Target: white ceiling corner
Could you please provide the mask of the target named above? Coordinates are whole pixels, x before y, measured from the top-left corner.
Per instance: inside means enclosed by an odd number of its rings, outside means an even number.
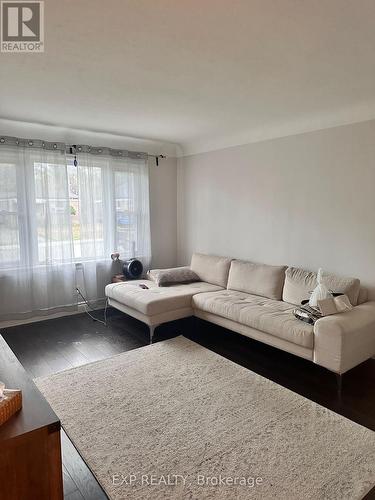
[[[45,5],[45,52],[40,54],[0,54],[0,116],[13,122],[0,120],[0,132],[5,134],[7,125],[36,123],[39,131],[49,124],[55,125],[51,134],[88,133],[92,140],[104,137],[113,144],[128,142],[137,145],[143,144],[157,152],[161,146],[177,155],[189,154],[371,119],[375,118],[375,29],[375,2],[371,0],[352,1],[332,0],[328,2],[255,0],[214,1],[136,0],[113,0],[106,2],[95,0],[49,0]]]

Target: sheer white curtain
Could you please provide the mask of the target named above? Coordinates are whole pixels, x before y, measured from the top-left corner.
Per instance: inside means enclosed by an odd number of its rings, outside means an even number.
[[[147,158],[121,158],[111,155],[107,149],[100,154],[87,152],[77,154],[77,171],[79,226],[80,237],[74,241],[75,257],[82,263],[77,272],[77,282],[91,302],[104,298],[104,288],[112,274],[120,271],[108,257],[116,249],[123,260],[133,257],[139,258],[147,271],[151,258],[149,199],[149,180]]]
[[[110,150],[80,146],[76,166],[73,155],[65,155],[65,145],[5,138],[0,138],[0,320],[52,313],[62,310],[71,310],[77,307],[76,285],[90,301],[97,302],[104,298],[104,287],[109,282],[113,273],[120,271],[109,258],[113,251],[119,251],[122,259],[133,257],[141,258],[146,271],[151,259],[148,165],[146,155],[117,157],[123,153]]]
[[[0,311],[0,319],[10,319],[53,311],[71,309],[76,302],[75,283],[75,269],[73,258],[68,182],[66,167],[66,159],[63,145],[56,144],[54,149],[48,149],[30,141],[31,145],[4,145],[0,147],[0,288],[1,292]]]

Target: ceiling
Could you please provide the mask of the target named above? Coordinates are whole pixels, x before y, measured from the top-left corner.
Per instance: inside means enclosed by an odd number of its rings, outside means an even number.
[[[0,117],[10,119],[166,141],[179,144],[185,154],[215,149],[253,141],[375,118],[375,2],[371,0],[113,0],[46,0],[45,5],[45,52],[41,54],[0,54]]]

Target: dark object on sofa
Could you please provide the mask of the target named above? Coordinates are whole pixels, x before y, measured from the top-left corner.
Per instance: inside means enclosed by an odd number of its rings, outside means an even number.
[[[143,271],[143,267],[142,263],[138,259],[134,258],[124,261],[123,268],[123,273],[126,278],[131,280],[132,279],[137,279],[142,276]]]

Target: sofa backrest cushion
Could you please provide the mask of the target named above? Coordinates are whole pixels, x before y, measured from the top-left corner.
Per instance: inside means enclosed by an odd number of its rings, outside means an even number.
[[[286,266],[277,266],[269,265],[237,260],[233,260],[230,268],[227,288],[233,290],[239,291],[272,299],[281,301],[284,282]]]
[[[194,253],[192,257],[190,268],[199,276],[200,280],[226,288],[227,284],[228,276],[230,265],[232,259],[227,257],[222,257],[198,253]]]
[[[300,305],[301,301],[310,298],[310,292],[317,286],[317,273],[299,268],[292,267],[288,267],[285,274],[285,280],[283,292],[283,301],[293,304]],[[360,288],[360,280],[355,278],[342,277],[329,273],[323,273],[323,280],[327,287],[334,292],[345,293],[353,306],[357,305]]]
[[[359,305],[368,301],[368,290],[365,288],[361,286],[359,292],[358,298],[357,305]]]

